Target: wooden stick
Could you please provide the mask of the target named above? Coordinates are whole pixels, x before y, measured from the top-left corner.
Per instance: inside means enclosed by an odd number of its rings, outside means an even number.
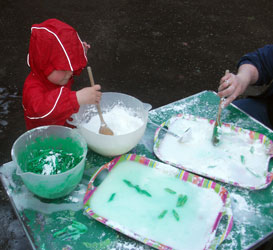
[[[222,110],[222,106],[225,99],[226,98],[222,97],[219,104],[217,117],[216,122],[218,126],[218,123],[220,123],[220,117]],[[229,72],[229,70],[226,70],[225,73],[226,76]]]
[[[108,127],[103,117],[101,109],[100,104],[96,104],[96,105],[98,112],[101,123],[101,125],[99,131],[100,134],[109,135],[114,135],[113,131]],[[87,69],[91,85],[93,87],[95,84],[91,68],[92,67],[88,66]]]
[[[219,142],[219,137],[218,128],[220,124],[220,119],[222,110],[222,106],[225,99],[223,96],[220,100],[218,110],[218,112],[214,126],[213,131],[212,139],[213,145],[217,145]],[[229,72],[229,70],[226,70],[225,74],[226,76]]]
[[[90,81],[92,87],[96,85],[95,84],[91,68],[92,67],[88,66],[87,69]],[[102,123],[105,124],[106,124],[103,118],[102,113],[100,106],[100,105],[97,104],[96,106],[97,106],[98,113]]]

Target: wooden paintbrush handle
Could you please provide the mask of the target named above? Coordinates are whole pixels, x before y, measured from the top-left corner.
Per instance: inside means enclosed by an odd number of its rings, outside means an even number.
[[[91,68],[90,66],[87,66],[87,69],[89,77],[90,82],[92,87],[96,85],[95,84]],[[100,119],[103,124],[106,124],[103,118],[101,108],[99,104],[96,105]]]
[[[220,103],[219,104],[217,117],[216,121],[217,125],[220,121],[220,117],[222,109],[223,101],[224,103],[225,98],[224,97],[220,99]],[[229,70],[226,70],[225,73],[226,76],[229,72]]]
[[[92,72],[90,65],[89,67],[88,65],[87,69],[90,81],[92,87],[93,86],[95,85],[95,84]]]

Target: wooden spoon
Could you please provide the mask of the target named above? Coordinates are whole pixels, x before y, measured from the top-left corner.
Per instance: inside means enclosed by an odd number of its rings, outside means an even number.
[[[100,105],[101,104],[97,104],[96,106],[97,108],[101,123],[101,125],[99,131],[100,134],[109,135],[114,135],[113,131],[108,127],[103,118]],[[96,85],[95,84],[91,68],[92,67],[88,66],[87,69],[91,85],[92,86]]]

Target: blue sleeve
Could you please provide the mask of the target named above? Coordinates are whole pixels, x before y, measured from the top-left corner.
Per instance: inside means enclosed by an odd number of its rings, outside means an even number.
[[[259,73],[259,77],[257,82],[255,83],[258,85],[269,84],[273,78],[273,44],[271,45],[267,45],[262,48],[260,48],[253,52],[248,53],[242,57],[241,58],[238,63],[237,67],[238,67],[244,64],[251,64],[256,67]]]

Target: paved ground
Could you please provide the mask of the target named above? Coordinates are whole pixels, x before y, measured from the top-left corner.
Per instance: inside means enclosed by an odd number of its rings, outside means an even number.
[[[10,155],[11,146],[15,139],[25,131],[21,101],[23,82],[29,71],[26,64],[26,59],[31,25],[53,17],[65,21],[77,29],[82,39],[90,43],[92,48],[88,56],[96,81],[102,85],[103,91],[123,92],[136,97],[145,102],[151,103],[155,108],[193,94],[203,90],[216,90],[220,78],[226,69],[234,72],[239,56],[273,41],[272,22],[273,5],[271,0],[231,0],[227,1],[207,0],[106,0],[56,1],[6,0],[0,2],[0,30],[1,34],[0,43],[1,50],[0,75],[0,165],[11,160]],[[1,186],[0,191],[0,249],[31,249],[28,241],[16,217],[6,196]],[[75,89],[89,85],[87,75],[83,75],[76,82]]]

